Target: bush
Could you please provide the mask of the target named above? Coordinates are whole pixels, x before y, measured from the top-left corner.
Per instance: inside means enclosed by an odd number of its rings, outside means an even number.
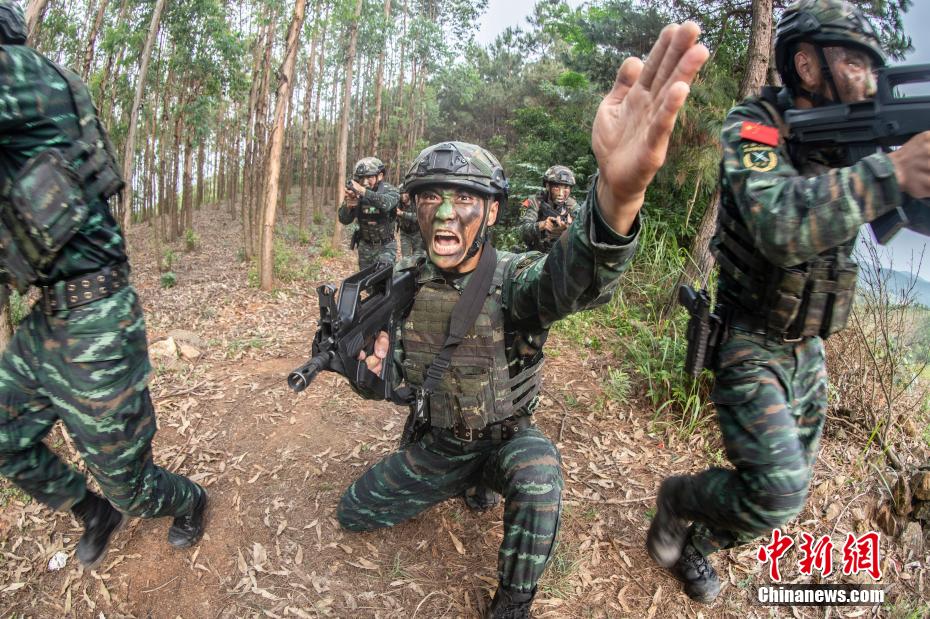
[[[177,283],[177,277],[173,272],[169,271],[161,275],[160,282],[162,288],[170,288],[175,287]]]
[[[190,252],[195,250],[198,246],[200,242],[200,237],[195,231],[191,229],[186,229],[184,235],[185,247],[185,251]]]
[[[158,266],[160,272],[165,273],[172,271],[172,269],[177,257],[176,253],[171,248],[165,248],[161,256],[161,259]]]

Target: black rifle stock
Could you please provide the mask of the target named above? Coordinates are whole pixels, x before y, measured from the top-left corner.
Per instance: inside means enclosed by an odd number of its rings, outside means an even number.
[[[848,104],[836,104],[801,110],[787,110],[784,116],[789,129],[789,145],[803,151],[840,147],[846,150],[846,165],[851,165],[879,149],[886,151],[901,145],[917,134],[930,129],[930,64],[884,67],[878,70],[876,96],[871,100]],[[930,205],[907,195],[903,205],[869,223],[878,243],[885,244],[903,227],[909,227],[920,233],[930,235],[926,211]],[[904,96],[899,87],[907,84],[925,84],[926,95]]]
[[[365,391],[369,396],[392,400],[394,382],[392,356],[394,350],[397,324],[408,313],[416,292],[416,271],[406,271],[395,274],[392,264],[378,262],[342,281],[337,299],[335,287],[325,284],[318,288],[320,311],[319,326],[313,341],[311,359],[288,375],[288,384],[296,392],[304,391],[321,371],[328,370],[343,375],[355,386]],[[381,331],[388,332],[390,339],[389,351],[380,376],[369,371],[364,361],[357,360],[359,352],[365,350],[370,354],[375,340]]]

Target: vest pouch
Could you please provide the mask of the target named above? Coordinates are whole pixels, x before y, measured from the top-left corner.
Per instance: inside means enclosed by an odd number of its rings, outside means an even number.
[[[834,288],[831,281],[831,268],[812,266],[809,271],[808,287],[805,294],[805,302],[803,310],[803,316],[801,321],[799,335],[805,337],[819,335],[827,317]]]
[[[5,218],[15,241],[20,247],[29,263],[38,271],[44,271],[88,218],[89,208],[84,198],[82,189],[61,153],[56,149],[48,149],[29,160],[14,180],[10,192],[13,216]],[[31,250],[26,239],[30,239],[35,249]]]
[[[825,315],[820,335],[825,338],[845,328],[854,302],[859,268],[855,263],[849,263],[843,267],[838,268],[835,283],[835,292],[831,296],[831,303]]]
[[[494,396],[493,373],[490,368],[471,366],[454,366],[448,371],[452,374],[456,387],[454,397],[458,411],[465,426],[474,429],[484,428],[494,416]]]
[[[765,304],[769,309],[766,315],[767,328],[771,331],[779,333],[785,333],[796,319],[801,308],[804,291],[808,275],[806,271],[790,269],[780,269],[781,277],[776,278],[777,284],[769,292],[769,298]]]

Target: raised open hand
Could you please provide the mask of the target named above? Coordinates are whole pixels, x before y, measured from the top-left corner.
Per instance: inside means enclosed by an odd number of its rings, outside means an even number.
[[[700,31],[696,24],[688,22],[665,26],[644,63],[639,58],[627,58],[619,69],[613,88],[601,102],[592,128],[592,147],[598,162],[600,174],[597,191],[602,212],[610,225],[622,235],[628,232],[642,204],[645,190],[665,160],[669,141],[678,113],[690,91],[690,85],[709,56],[707,48],[697,42]]]

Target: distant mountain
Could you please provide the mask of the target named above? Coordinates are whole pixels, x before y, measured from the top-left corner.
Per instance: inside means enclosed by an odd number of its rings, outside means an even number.
[[[880,276],[883,280],[887,278],[889,291],[893,294],[902,295],[904,291],[909,290],[913,281],[913,287],[912,296],[914,301],[926,307],[930,307],[930,281],[917,277],[915,282],[915,276],[908,272],[899,271],[891,269],[880,268]],[[867,284],[863,268],[860,272],[860,290],[864,289]]]

